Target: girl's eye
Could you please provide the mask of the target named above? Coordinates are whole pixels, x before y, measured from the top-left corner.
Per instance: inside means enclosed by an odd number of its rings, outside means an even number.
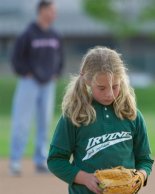
[[[111,88],[116,89],[118,88],[118,85],[115,85]]]
[[[99,87],[100,92],[101,91],[105,90],[105,88],[103,87]]]

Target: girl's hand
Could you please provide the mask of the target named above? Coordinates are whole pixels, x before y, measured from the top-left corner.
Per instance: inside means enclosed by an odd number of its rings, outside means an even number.
[[[85,186],[90,190],[97,194],[101,194],[102,190],[103,189],[99,188],[99,183],[100,183],[98,179],[93,175],[95,174],[88,174],[85,180]]]
[[[74,182],[80,184],[85,185],[88,189],[97,194],[101,194],[103,191],[100,187],[99,189],[99,186],[98,186],[100,182],[99,181],[94,175],[95,174],[88,173],[83,171],[79,171],[79,172],[76,176]]]

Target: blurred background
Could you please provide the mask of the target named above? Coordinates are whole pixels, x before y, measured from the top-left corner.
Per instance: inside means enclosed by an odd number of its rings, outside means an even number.
[[[116,49],[123,55],[123,58],[129,69],[130,81],[136,91],[138,107],[144,115],[148,128],[148,133],[150,140],[153,157],[155,154],[155,129],[154,131],[155,123],[155,67],[155,0],[129,0],[76,0],[56,0],[57,14],[57,18],[54,24],[55,28],[62,34],[64,45],[65,65],[63,77],[58,81],[57,92],[57,101],[55,110],[54,125],[51,126],[51,135],[53,134],[54,128],[61,112],[61,102],[64,92],[65,85],[67,84],[68,78],[71,73],[79,73],[79,68],[82,56],[87,50],[87,49],[96,45],[101,45]],[[29,1],[23,0],[1,0],[0,3],[0,158],[7,158],[9,154],[10,121],[13,92],[18,78],[13,74],[10,63],[10,58],[14,42],[18,36],[36,16],[36,5],[39,0],[33,0]],[[31,138],[26,151],[26,156],[31,156],[32,152],[34,131],[32,130]]]

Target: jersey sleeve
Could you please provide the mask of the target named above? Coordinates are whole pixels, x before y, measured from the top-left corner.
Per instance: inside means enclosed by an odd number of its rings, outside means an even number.
[[[75,150],[74,149],[76,141],[76,127],[74,127],[68,118],[62,116],[59,121],[56,127],[55,131],[51,145],[67,151],[71,153]]]
[[[147,173],[149,175],[152,169],[153,161],[150,156],[151,152],[150,148],[149,141],[147,133],[146,125],[143,117],[140,111],[139,110],[137,114],[136,125],[136,132],[134,138],[134,147],[135,163],[136,169],[144,169]]]
[[[47,158],[47,163],[49,170],[59,178],[64,181],[68,183],[68,184],[72,184],[74,181],[76,175],[80,170],[79,168],[70,163],[70,161],[71,153],[69,152],[54,146],[51,146],[49,151],[48,160]]]
[[[52,143],[51,143],[48,157],[47,162],[49,170],[53,173],[58,177],[69,184],[72,184],[76,175],[80,170],[78,167],[72,164],[71,164],[70,160],[71,156],[74,151],[75,143],[75,129],[73,125],[71,124],[67,118],[61,117],[56,128],[55,133],[53,137]]]

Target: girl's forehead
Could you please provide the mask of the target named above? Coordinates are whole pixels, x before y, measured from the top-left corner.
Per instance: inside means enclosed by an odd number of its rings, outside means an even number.
[[[112,84],[116,83],[120,83],[120,78],[117,78],[119,77],[115,75],[110,73],[99,73],[95,75],[93,80],[97,85]]]

